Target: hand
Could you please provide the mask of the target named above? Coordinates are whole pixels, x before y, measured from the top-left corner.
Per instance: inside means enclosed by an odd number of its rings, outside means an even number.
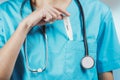
[[[33,12],[21,22],[23,23],[31,28],[36,25],[43,25],[49,22],[52,22],[56,20],[60,20],[63,19],[63,15],[67,16],[71,15],[66,11],[61,9],[54,6],[52,6],[47,3],[46,3],[41,7],[40,7]]]

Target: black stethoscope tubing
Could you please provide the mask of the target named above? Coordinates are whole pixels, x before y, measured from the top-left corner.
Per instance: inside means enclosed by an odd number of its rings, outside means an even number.
[[[94,59],[93,58],[89,56],[88,44],[87,39],[86,30],[85,17],[83,8],[80,1],[78,0],[76,0],[78,4],[79,9],[81,14],[80,15],[81,20],[82,19],[81,23],[82,27],[83,41],[84,42],[85,56],[83,58],[81,62],[81,64],[83,60],[84,63],[83,59],[87,58],[85,57],[90,57],[93,61],[93,65],[91,67],[87,68],[83,66],[83,68],[88,69],[93,67],[94,65]],[[26,1],[24,1],[21,7],[20,11],[21,17],[22,15],[22,11],[23,5],[24,5]],[[32,11],[34,11],[33,7],[31,6]],[[46,28],[45,24],[44,26],[44,30]],[[31,2],[30,0],[30,5],[32,5]]]
[[[88,56],[89,54],[88,45],[86,33],[86,29],[85,18],[84,12],[81,4],[79,0],[77,0],[78,5],[81,13],[82,19],[82,25],[83,31],[82,29],[83,33],[83,39],[85,51],[85,56]]]

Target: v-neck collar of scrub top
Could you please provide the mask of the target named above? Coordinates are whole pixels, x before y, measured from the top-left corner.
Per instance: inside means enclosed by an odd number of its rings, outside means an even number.
[[[120,45],[119,45],[114,25],[111,12],[110,9],[98,0],[80,0],[84,9],[84,12],[86,20],[87,33],[89,44],[89,51],[91,56],[94,57],[96,63],[94,67],[95,68],[93,68],[89,70],[83,70],[81,66],[80,65],[80,61],[84,55],[83,39],[82,38],[80,23],[79,14],[79,10],[76,3],[75,4],[75,0],[73,0],[70,4],[67,9],[70,14],[71,14],[70,19],[74,34],[74,41],[68,41],[66,44],[67,38],[65,35],[65,33],[63,21],[58,21],[51,25],[47,32],[48,37],[51,37],[48,39],[49,55],[49,63],[45,72],[41,73],[32,73],[27,70],[25,63],[24,51],[24,47],[22,47],[15,65],[11,80],[40,80],[38,79],[45,80],[80,80],[78,79],[86,80],[90,80],[95,79],[93,80],[98,80],[98,76],[97,73],[108,72],[106,71],[111,71],[120,67],[120,48],[119,50]],[[8,0],[8,1],[0,6],[0,22],[2,22],[0,25],[0,47],[4,46],[4,45],[9,39],[12,36],[13,32],[17,29],[15,29],[17,26],[19,22],[20,24],[19,17],[20,13],[19,13],[21,5],[24,0]],[[28,57],[30,62],[30,66],[34,68],[41,67],[43,63],[44,65],[44,55],[45,51],[43,45],[44,45],[43,40],[43,36],[39,35],[38,31],[35,35],[32,35],[28,36]],[[30,0],[27,0],[22,10],[23,17],[22,19],[29,15],[32,12],[30,4]]]
[[[21,17],[21,21],[23,19],[32,13],[32,10],[30,0],[27,0],[23,6],[21,11],[23,11],[19,13],[22,13]],[[71,0],[70,4],[68,5],[66,9],[71,15],[74,14],[74,13],[75,12],[70,9],[73,8],[75,3],[76,5],[77,3],[76,4],[76,0]],[[87,2],[88,1],[80,0],[79,0],[81,3],[83,7],[84,5],[83,9],[84,9]],[[30,31],[29,33],[31,33],[35,32],[38,28],[39,27],[33,27]],[[24,0],[19,0],[23,2],[21,2],[22,4],[20,5],[22,5]],[[70,20],[72,20],[72,16],[70,16]],[[48,25],[50,24],[45,24]],[[28,33],[28,35],[29,35],[29,34]]]
[[[30,0],[27,0],[23,7],[22,12],[22,16],[20,17],[24,18],[28,16],[28,15],[32,13],[31,4],[30,5]],[[70,13],[71,13],[71,9],[69,8],[72,8],[73,1],[77,1],[76,0],[72,0],[70,4],[68,6],[66,10]],[[84,7],[87,1],[79,0]],[[25,0],[20,0],[23,2]]]

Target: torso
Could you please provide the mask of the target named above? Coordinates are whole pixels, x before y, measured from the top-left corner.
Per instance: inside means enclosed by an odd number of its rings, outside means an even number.
[[[24,53],[24,46],[22,46],[20,53],[16,62],[15,68],[14,69],[13,74],[11,79],[14,80],[40,80],[38,79],[45,80],[97,80],[97,76],[96,63],[95,66],[93,68],[85,71],[81,68],[80,63],[81,60],[84,56],[84,52],[83,39],[82,35],[81,28],[80,12],[75,0],[71,0],[73,1],[70,3],[64,5],[66,6],[68,13],[69,11],[71,15],[70,17],[70,21],[72,26],[73,32],[73,36],[74,40],[73,41],[69,41],[66,34],[63,21],[62,20],[58,21],[56,21],[52,24],[47,24],[48,45],[48,56],[49,54],[48,61],[48,65],[45,72],[41,73],[31,73],[26,67],[26,65]],[[97,53],[96,51],[97,45],[97,41],[96,41],[99,30],[99,27],[101,23],[101,19],[102,17],[101,15],[103,11],[101,8],[101,3],[100,3],[96,0],[80,0],[83,6],[85,12],[87,35],[90,55],[96,60]],[[44,65],[45,51],[44,40],[43,36],[37,26],[31,30],[27,37],[28,41],[28,56],[30,65],[32,68],[36,68],[41,67]],[[19,12],[20,12],[20,7],[22,2],[18,2],[21,0],[10,0],[4,4],[6,4],[7,5],[3,5],[3,11],[5,12],[4,17],[4,21],[6,25],[5,28],[6,34],[5,32],[6,38],[6,42],[14,32],[16,30],[17,26],[22,19]],[[31,9],[30,5],[29,0],[28,0],[24,7],[22,11],[24,18],[30,14],[32,12]],[[93,8],[100,8],[102,10],[95,9]],[[96,3],[100,4],[96,7]],[[89,16],[93,14],[95,15],[93,16]],[[96,25],[94,21],[96,21],[97,24]],[[92,30],[96,29],[95,30],[95,31]]]

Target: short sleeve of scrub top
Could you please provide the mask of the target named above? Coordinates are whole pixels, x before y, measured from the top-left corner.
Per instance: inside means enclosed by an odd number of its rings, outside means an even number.
[[[5,43],[4,32],[4,28],[2,16],[2,13],[0,11],[0,48],[2,48],[3,47]]]
[[[104,72],[111,71],[120,67],[120,43],[119,43],[115,28],[114,23],[112,16],[111,10],[108,10],[107,13],[103,19],[101,24],[97,40],[98,40],[97,55],[97,63],[98,71],[99,73]]]
[[[120,68],[120,46],[119,42],[117,38],[116,32],[111,13],[110,9],[104,5],[98,0],[79,0],[82,4],[84,10],[84,14],[86,19],[86,26],[87,38],[89,50],[89,55],[93,57],[95,61],[95,64],[93,68],[89,69],[83,69],[80,64],[81,60],[84,56],[84,46],[81,25],[80,15],[80,11],[76,2],[76,0],[72,0],[70,4],[67,9],[70,14],[71,14],[70,19],[71,24],[73,32],[73,36],[74,40],[73,41],[69,41],[65,31],[65,29],[63,20],[58,20],[56,21],[52,24],[47,24],[46,31],[47,36],[48,34],[48,66],[47,66],[45,71],[41,73],[36,73],[30,72],[27,68],[26,61],[24,53],[24,46],[22,46],[20,51],[10,80],[98,80],[98,73],[109,71],[119,68]],[[9,0],[4,3],[0,5],[0,48],[1,47],[9,40],[12,35],[16,30],[19,23],[27,16],[32,13],[32,12],[30,4],[30,0],[26,0],[26,2],[22,8],[22,12],[21,10],[21,6],[24,0]],[[28,43],[27,44],[27,53],[28,55],[29,65],[32,69],[42,67],[44,66],[45,59],[45,46],[43,36],[41,32],[39,27],[35,26],[36,27],[32,29],[27,36]],[[20,13],[22,13],[22,18]],[[2,11],[3,14],[1,14]]]

